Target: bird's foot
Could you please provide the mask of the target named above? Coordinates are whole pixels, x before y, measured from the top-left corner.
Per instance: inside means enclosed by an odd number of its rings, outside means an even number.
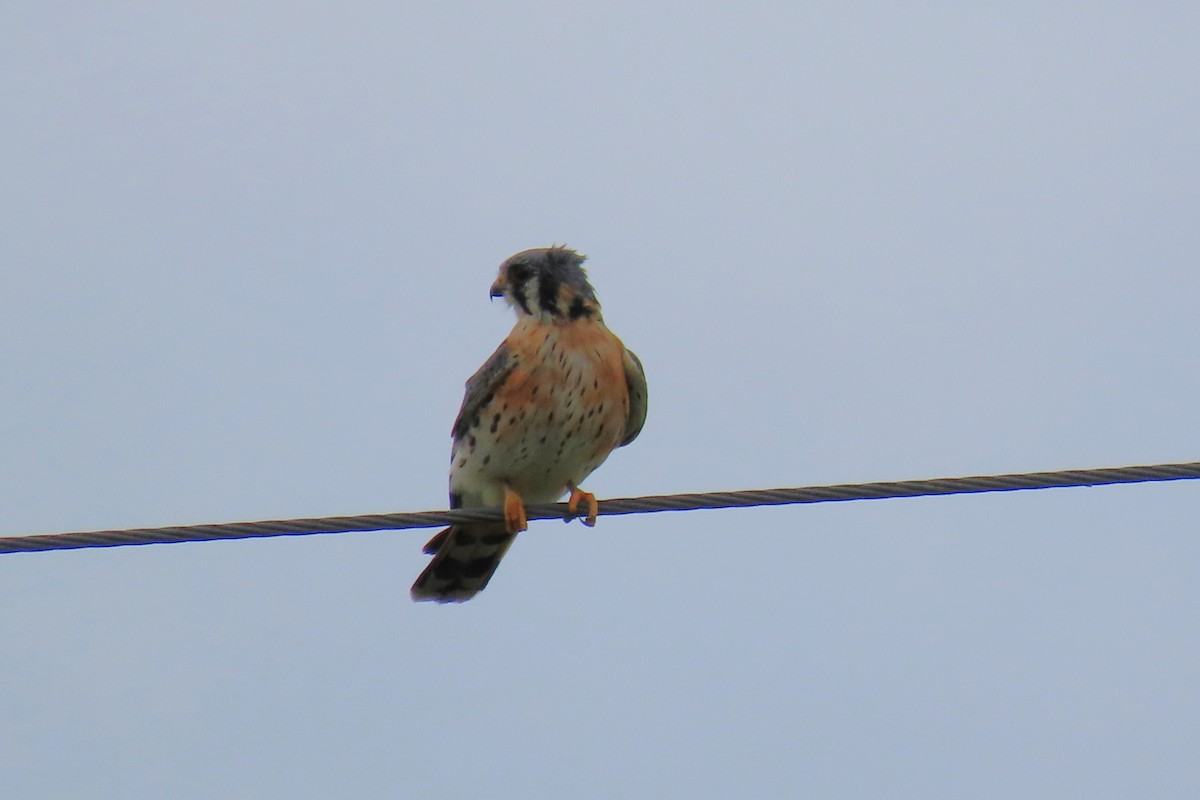
[[[598,511],[598,502],[594,494],[582,490],[575,486],[570,486],[571,494],[568,500],[568,510],[572,518],[578,515],[578,511],[580,503],[586,503],[588,510],[587,516],[583,519],[583,523],[589,527],[593,527],[596,523]]]
[[[523,501],[520,495],[507,486],[504,486],[504,520],[507,532],[513,534],[527,530],[528,526],[527,518]]]

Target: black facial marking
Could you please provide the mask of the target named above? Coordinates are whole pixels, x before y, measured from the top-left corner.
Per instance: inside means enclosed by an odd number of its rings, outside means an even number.
[[[590,316],[590,309],[587,308],[582,298],[576,295],[569,308],[569,317],[573,320],[578,319],[583,316]]]
[[[507,278],[511,286],[523,286],[531,274],[531,268],[526,264],[522,262],[511,263],[508,269]]]
[[[542,311],[549,312],[554,315],[560,315],[557,303],[559,288],[559,282],[549,271],[541,270],[538,287],[539,291],[538,303]]]
[[[512,295],[517,303],[526,315],[532,315],[532,313],[521,287],[513,287],[511,290]]]

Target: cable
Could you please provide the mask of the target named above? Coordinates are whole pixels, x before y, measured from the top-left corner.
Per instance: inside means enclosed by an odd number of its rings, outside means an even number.
[[[601,501],[599,514],[613,515],[812,503],[1091,486],[1193,479],[1200,478],[1200,462],[934,479],[773,489],[649,496]],[[132,529],[0,537],[0,553],[28,552],[150,544],[423,528],[459,523],[501,520],[499,509],[454,510]],[[530,520],[567,517],[566,504],[528,505],[526,514]]]

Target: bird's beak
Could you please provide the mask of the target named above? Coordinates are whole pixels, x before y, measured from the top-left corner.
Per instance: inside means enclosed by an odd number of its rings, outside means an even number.
[[[507,289],[507,284],[503,276],[497,278],[495,282],[490,286],[489,298],[494,299],[499,297],[503,297]]]

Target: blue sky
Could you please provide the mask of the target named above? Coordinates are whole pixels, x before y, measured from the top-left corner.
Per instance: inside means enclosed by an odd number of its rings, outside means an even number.
[[[562,242],[584,251],[609,324],[646,363],[652,405],[644,433],[589,479],[599,497],[1197,460],[1196,396],[1200,396],[1198,12],[1171,4],[521,4],[178,4],[117,7],[38,3],[0,9],[4,249],[0,324],[0,535],[444,508],[450,427],[466,380],[510,328],[511,312],[486,298],[497,264],[516,250]],[[406,592],[424,563],[422,531],[0,556],[0,771],[13,797],[689,797],[1194,797],[1200,788],[1197,484],[1174,484],[614,518],[592,529],[543,521],[521,536],[485,594],[458,608],[411,604]]]

